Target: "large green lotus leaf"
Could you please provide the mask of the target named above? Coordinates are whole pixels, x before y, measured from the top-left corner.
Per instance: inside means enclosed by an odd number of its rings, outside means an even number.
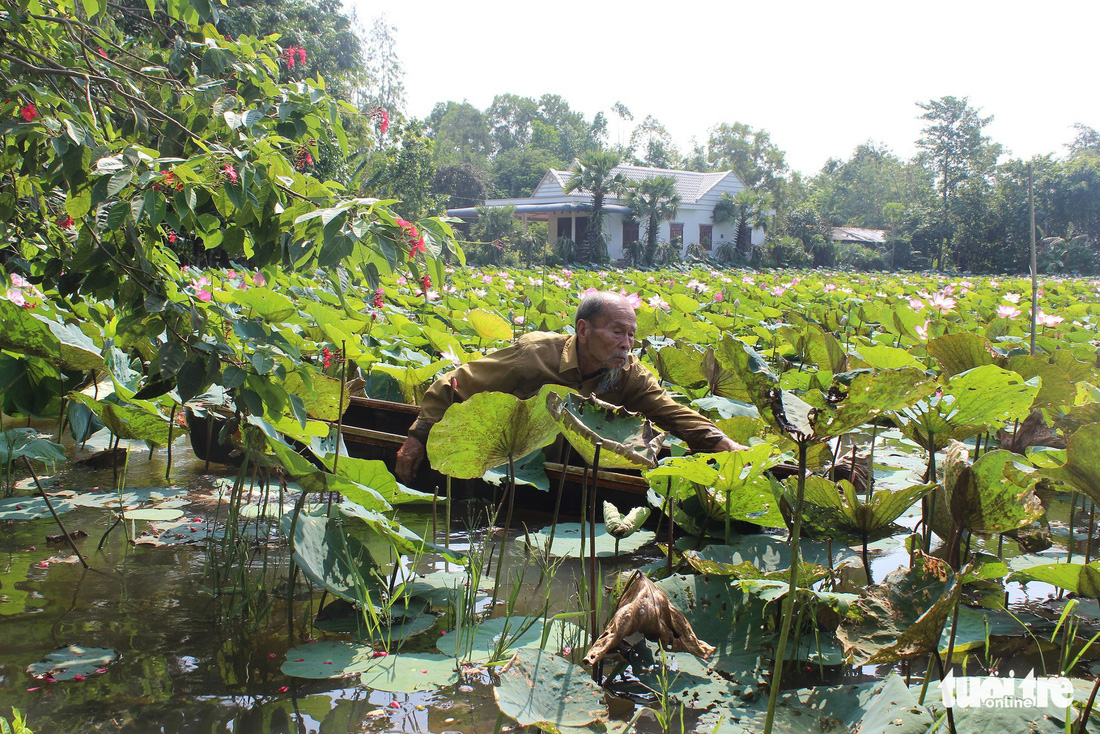
[[[106,508],[116,510],[135,507],[143,503],[176,504],[187,494],[184,490],[173,490],[161,487],[145,487],[143,488],[130,488],[120,493],[115,491],[91,492],[83,492],[67,491],[60,493],[72,507],[89,507]]]
[[[659,431],[643,416],[609,404],[593,397],[585,398],[574,393],[563,395],[551,393],[546,396],[546,406],[563,434],[572,446],[589,465],[594,461],[596,443],[602,444],[599,469],[647,469],[656,466],[656,457],[665,434]]]
[[[587,671],[550,652],[533,648],[518,649],[508,664],[500,673],[500,685],[493,690],[499,710],[523,726],[534,725],[538,726],[549,725],[553,727],[583,726],[610,718],[604,700],[604,692]]]
[[[551,443],[559,432],[558,423],[547,409],[547,396],[556,397],[555,386],[545,386],[538,394],[524,401],[506,393],[492,392],[479,393],[448,409],[442,420],[433,427],[428,439],[427,454],[433,468],[442,473],[459,479],[470,479],[482,476],[486,471],[529,454]]]
[[[287,651],[285,660],[280,669],[286,675],[297,678],[316,679],[339,678],[361,673],[371,667],[375,659],[373,657],[374,647],[341,641],[323,641],[297,646]]]
[[[19,496],[0,499],[0,520],[26,520],[37,519],[50,516],[50,511],[45,501],[40,497],[20,497]],[[66,499],[56,498],[51,498],[51,503],[55,511],[59,514],[66,513],[76,507]]]
[[[401,524],[395,519],[391,519],[379,512],[372,511],[352,502],[341,502],[336,508],[345,517],[361,520],[389,546],[401,553],[416,556],[426,553],[435,553],[454,563],[461,565],[466,564],[466,554],[462,551],[451,549],[426,540],[419,534]]]
[[[959,595],[961,587],[945,562],[917,552],[913,559],[913,567],[901,567],[887,575],[882,584],[870,586],[861,591],[852,611],[837,629],[837,635],[844,647],[849,663],[860,665],[891,662],[933,651],[941,636],[943,627]]]
[[[759,578],[773,574],[789,574],[791,564],[790,545],[785,538],[765,535],[744,535],[732,539],[729,545],[710,545],[698,550],[684,550],[684,558],[702,574],[742,578]],[[859,566],[861,562],[858,555],[844,545],[834,544],[831,555],[826,542],[804,539],[800,543],[800,558],[803,566],[823,567],[838,569],[844,566]]]
[[[360,681],[363,686],[375,690],[398,693],[408,693],[431,690],[452,685],[458,682],[457,661],[453,658],[435,653],[401,653],[378,658],[366,669],[362,673]]]
[[[984,365],[956,375],[950,379],[947,392],[954,397],[946,416],[952,425],[962,428],[974,427],[989,428],[998,427],[1005,422],[1013,420],[1023,421],[1028,415],[1040,385],[1027,383],[1017,374],[993,365]],[[941,402],[941,410],[948,407]]]
[[[124,512],[125,519],[133,521],[168,522],[176,520],[183,516],[184,512],[179,509],[157,508],[141,508],[134,510],[128,510]]]
[[[1034,734],[1064,734],[1069,727],[1066,722],[1067,712],[1064,707],[1052,704],[1042,707],[1026,705],[1024,691],[1018,684],[1011,698],[1012,706],[989,707],[985,706],[963,707],[956,705],[952,710],[957,734],[1021,733]],[[925,705],[936,720],[944,719],[945,713],[941,681],[933,681],[928,687],[925,697]],[[1071,679],[1074,703],[1071,726],[1077,732],[1078,706],[1090,697],[1093,681]],[[968,680],[959,676],[953,676],[956,686],[980,685],[981,678]],[[1100,729],[1091,717],[1085,731],[1096,734]],[[946,730],[946,722],[937,729],[941,733]],[[919,693],[920,683],[911,690]]]
[[[951,519],[959,527],[973,532],[986,533],[1003,533],[1028,525],[1043,515],[1043,508],[1031,489],[1038,478],[1032,469],[1019,465],[1025,458],[1005,450],[995,450],[984,454],[971,466],[960,469],[949,498]]]
[[[813,364],[820,370],[836,372],[843,371],[846,361],[846,356],[843,348],[834,336],[796,312],[786,312],[783,317],[791,324],[780,327],[779,333],[797,352],[805,363]]]
[[[383,461],[363,459],[341,455],[337,462],[334,454],[325,454],[321,459],[323,464],[330,470],[335,466],[337,475],[373,490],[391,505],[431,502],[433,495],[411,489],[398,482]]]
[[[52,677],[56,681],[72,680],[77,676],[88,676],[116,660],[118,656],[114,650],[105,648],[88,648],[75,645],[69,645],[51,653],[43,660],[28,666],[26,672],[36,678]]]
[[[0,466],[6,466],[24,457],[45,463],[52,469],[55,464],[66,460],[63,446],[44,437],[40,437],[37,431],[32,428],[12,428],[0,434]]]
[[[661,379],[682,388],[696,389],[705,385],[707,381],[703,373],[703,354],[691,346],[671,346],[650,352]]]
[[[1076,397],[1076,385],[1067,372],[1057,364],[1051,364],[1046,358],[1030,355],[1018,355],[1009,359],[1006,365],[1008,369],[1017,373],[1027,381],[1038,376],[1041,381],[1041,387],[1034,400],[1032,408],[1054,410],[1073,405]]]
[[[1100,560],[1087,565],[1067,562],[1041,565],[1013,572],[1007,580],[1021,582],[1034,581],[1043,582],[1074,593],[1092,598],[1100,598]]]
[[[3,324],[0,334],[0,348],[19,353],[41,357],[52,363],[59,363],[67,369],[82,370],[103,368],[104,364],[101,348],[97,347],[77,326],[53,321],[34,311],[18,306],[7,299],[0,299],[0,320]]]
[[[1065,436],[1072,436],[1076,431],[1085,426],[1096,423],[1100,423],[1100,402],[1090,402],[1070,408],[1067,412],[1056,420],[1056,425]]]
[[[962,330],[956,333],[943,335],[929,340],[926,347],[928,352],[940,365],[944,375],[951,376],[959,374],[980,366],[994,364],[994,355],[985,336]]]
[[[114,435],[123,439],[144,440],[159,445],[167,445],[169,441],[170,426],[168,420],[158,412],[155,404],[147,401],[132,401],[132,405],[122,405],[96,400],[90,396],[79,393],[72,393],[70,397],[88,406]]]
[[[604,522],[607,532],[617,539],[625,538],[640,530],[651,514],[651,508],[644,506],[633,507],[625,516],[610,502],[604,501],[602,505]]]
[[[314,583],[340,598],[355,604],[369,604],[369,591],[376,583],[375,575],[382,573],[379,560],[375,558],[370,547],[358,538],[348,533],[336,522],[326,517],[309,515],[301,513],[294,531],[294,560],[308,578]],[[286,514],[281,520],[280,525],[284,532],[289,533],[292,518]],[[382,563],[389,561],[388,553],[381,559]]]
[[[749,686],[729,681],[703,661],[688,653],[675,653],[665,652],[664,660],[669,681],[668,694],[677,703],[682,703],[687,709],[704,710],[716,706],[727,705],[739,700]],[[631,665],[639,681],[651,691],[662,691],[660,677],[661,669],[659,660],[655,660],[644,666],[636,662]]]
[[[882,537],[882,533],[893,528],[893,522],[921,498],[933,490],[935,485],[913,485],[899,490],[881,489],[874,492],[870,502],[864,503],[850,482],[842,480],[836,484],[822,477],[812,476],[806,480],[805,501],[810,504],[829,511],[824,513],[809,512],[814,533],[821,535],[843,534],[871,540]]]
[[[460,628],[439,637],[436,642],[437,649],[449,656],[479,663],[508,658],[517,649],[524,647],[540,647],[545,630],[547,650],[553,650],[583,644],[584,632],[574,624],[559,620],[543,620],[517,616],[491,618],[472,626]],[[493,655],[499,649],[499,654]]]
[[[1095,502],[1100,503],[1100,423],[1081,427],[1069,437],[1067,447],[1067,461],[1065,465],[1057,469],[1043,471],[1044,475],[1067,484],[1076,490],[1085,494]]]
[[[261,317],[273,323],[284,321],[298,310],[295,304],[287,296],[268,287],[254,287],[249,289],[231,291],[231,300],[245,307],[245,315],[253,315]]]
[[[419,404],[428,388],[441,371],[452,366],[450,360],[439,360],[423,366],[376,364],[371,367],[371,375],[378,373],[391,377],[399,386],[404,402],[414,404]]]
[[[739,583],[745,592],[768,604],[776,603],[789,594],[790,586],[789,578],[785,580],[774,579],[742,579]],[[796,600],[812,600],[813,604],[825,604],[839,613],[842,617],[847,614],[850,607],[858,598],[857,594],[821,591],[816,589],[798,586]],[[800,574],[804,567],[800,566]]]
[[[742,690],[742,698],[751,699],[767,683],[765,671],[771,669],[767,659],[772,655],[775,638],[764,603],[745,594],[736,582],[731,583],[728,577],[687,576],[676,574],[655,583],[667,594],[672,605],[682,612],[698,638],[717,649],[708,660],[708,667],[721,672],[726,678],[751,690]]]
[[[762,413],[769,407],[768,392],[777,384],[778,379],[772,372],[765,359],[757,352],[743,342],[727,334],[719,343],[714,353],[720,365],[732,374],[729,382],[718,395],[754,404]]]
[[[495,341],[512,339],[513,335],[512,327],[499,315],[480,309],[473,309],[466,314],[465,320],[481,340]]]
[[[289,372],[283,384],[288,394],[300,396],[308,416],[319,420],[335,422],[340,416],[341,385],[340,380],[312,371],[308,375],[308,383],[299,372]],[[345,396],[344,405],[346,410],[348,401]]]
[[[903,409],[932,394],[937,388],[936,382],[925,375],[920,369],[906,368],[858,374],[850,384],[847,396],[824,428],[820,424],[816,427],[818,437],[841,435],[886,413]]]
[[[796,441],[810,440],[815,436],[815,430],[814,425],[818,412],[817,408],[803,400],[792,391],[783,389],[775,389],[769,393],[770,407],[770,413],[777,428],[788,434]]]
[[[428,611],[429,601],[421,596],[404,597],[388,609],[377,606],[382,627],[376,626],[364,618],[364,612],[342,599],[335,600],[326,606],[315,622],[316,627],[329,632],[349,633],[356,642],[382,641],[388,646],[399,646],[407,639],[431,629],[439,619]]]
[[[545,470],[545,455],[539,450],[519,459],[514,462],[516,484],[535,487],[540,490],[546,492],[550,491],[550,482]],[[481,478],[486,482],[499,486],[507,486],[508,478],[508,466],[501,466],[486,471]]]
[[[583,532],[585,555],[591,553],[589,529],[587,524],[583,526],[578,523],[559,523],[555,532],[553,546],[548,550],[552,556],[561,557],[579,558]],[[620,554],[631,554],[654,539],[656,535],[651,531],[642,530],[618,541],[618,550]],[[596,527],[595,542],[596,556],[609,557],[615,555],[616,543],[617,539],[608,532],[602,523],[598,523]],[[520,544],[525,545],[535,551],[542,552],[549,540],[549,528],[539,532],[526,533],[516,539]]]
[[[856,355],[870,367],[882,370],[892,370],[910,367],[923,369],[923,365],[907,351],[900,348],[882,345],[863,345],[856,348]]]
[[[811,731],[823,734],[848,734],[853,731],[862,734],[927,734],[936,720],[929,711],[919,705],[917,697],[906,685],[902,676],[892,672],[884,681],[836,686],[818,686],[782,693],[777,706],[772,731],[778,734],[804,734]],[[766,716],[766,704],[762,700],[747,716],[743,710],[734,709],[730,713],[731,717],[739,717],[745,733],[762,731]],[[718,729],[720,734],[738,729]]]

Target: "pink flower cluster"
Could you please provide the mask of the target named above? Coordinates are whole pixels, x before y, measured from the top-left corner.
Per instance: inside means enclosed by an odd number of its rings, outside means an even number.
[[[415,225],[398,217],[395,221],[404,231],[409,249],[408,259],[412,260],[417,254],[426,252],[424,238]]]
[[[41,297],[41,294],[24,278],[18,274],[14,273],[10,276],[11,282],[11,286],[5,290],[4,297],[17,306],[30,309],[37,305],[36,301],[28,300],[28,296],[35,297]]]
[[[307,55],[305,49],[300,46],[292,45],[284,50],[284,58],[288,68],[293,68],[297,64],[305,65]]]

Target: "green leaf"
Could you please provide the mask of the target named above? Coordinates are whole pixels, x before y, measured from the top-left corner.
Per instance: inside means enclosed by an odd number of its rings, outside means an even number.
[[[500,674],[500,685],[494,689],[494,696],[500,710],[523,726],[536,725],[543,729],[547,725],[557,730],[563,727],[577,727],[608,720],[609,713],[604,702],[604,692],[586,670],[544,650],[520,648]]]
[[[993,365],[994,356],[987,340],[984,336],[964,331],[938,337],[928,341],[927,346],[928,353],[940,364],[944,375],[953,376],[984,365]]]
[[[360,681],[363,686],[374,690],[398,693],[412,693],[416,691],[425,691],[453,685],[458,682],[457,663],[455,659],[442,654],[422,653],[402,653],[378,658],[362,673]]]
[[[79,393],[72,393],[70,397],[81,402],[91,409],[115,436],[124,439],[144,440],[162,446],[167,445],[169,438],[169,421],[157,411],[155,405],[144,401],[137,401],[133,404],[126,405],[97,401],[89,396]]]
[[[465,401],[452,406],[429,434],[426,452],[433,468],[454,478],[469,479],[478,477],[493,468],[526,455],[552,442],[559,432],[558,425],[547,409],[547,396],[557,386],[547,386],[529,400],[521,400],[510,394],[491,392],[475,394]]]
[[[63,446],[44,437],[40,437],[34,428],[14,428],[0,433],[0,467],[7,467],[17,460],[25,457],[29,459],[43,462],[49,466],[51,471],[54,465],[66,460]]]
[[[65,201],[65,212],[74,219],[79,219],[85,216],[89,213],[91,206],[91,187],[86,186],[76,191],[70,191],[68,196]]]
[[[294,647],[287,651],[285,660],[280,669],[286,675],[297,678],[316,679],[339,678],[361,673],[371,667],[376,659],[372,657],[374,652],[374,647],[341,641],[320,641]]]
[[[605,528],[609,534],[618,539],[627,537],[638,531],[649,517],[651,513],[650,507],[641,506],[633,508],[624,517],[613,504],[603,501],[603,515]]]
[[[591,465],[594,461],[597,442],[601,445],[600,469],[646,469],[656,466],[656,456],[665,434],[657,430],[645,417],[622,408],[608,404],[593,397],[585,398],[573,393],[563,395],[549,392],[544,400],[549,413],[573,448]]]
[[[1096,599],[1100,597],[1100,560],[1089,564],[1066,562],[1041,565],[1013,572],[1007,580],[1022,582],[1035,581],[1049,584],[1076,594]]]
[[[899,348],[881,345],[864,345],[856,348],[858,356],[871,367],[877,369],[901,369],[910,367],[923,369],[923,365],[907,351]]]
[[[362,459],[342,455],[337,463],[335,454],[327,454],[319,457],[330,471],[335,463],[337,475],[348,479],[358,484],[371,489],[392,505],[432,502],[433,495],[408,488],[398,482],[383,461]]]
[[[1028,384],[1017,374],[993,365],[977,367],[952,377],[948,384],[947,392],[953,397],[947,416],[952,425],[962,428],[992,428],[1009,421],[1026,419],[1033,401],[1039,389],[1038,385]]]
[[[652,531],[641,530],[619,541],[607,531],[603,524],[599,522],[596,526],[595,541],[595,549],[597,557],[614,557],[617,544],[619,554],[630,554],[653,540],[655,536]],[[550,555],[557,557],[574,558],[579,557],[583,534],[583,540],[586,554],[590,552],[589,526],[582,526],[578,523],[559,523],[554,535],[554,543],[549,549]],[[543,552],[549,541],[549,528],[539,532],[526,533],[516,539],[518,543],[538,552]]]
[[[935,381],[925,376],[921,369],[905,368],[858,374],[851,382],[844,401],[825,427],[817,426],[817,437],[834,436],[845,433],[886,413],[901,410],[931,395],[938,387]]]
[[[101,350],[75,325],[53,321],[29,309],[21,308],[8,300],[0,299],[0,320],[3,324],[0,334],[0,347],[19,353],[37,356],[71,369],[81,370],[102,368],[104,364]]]
[[[70,645],[50,653],[44,660],[27,666],[26,672],[36,678],[52,677],[56,681],[71,681],[78,675],[87,677],[94,674],[99,669],[115,661],[118,656],[114,649],[87,647]]]
[[[512,339],[513,335],[513,330],[505,320],[496,314],[480,309],[473,309],[466,314],[466,320],[480,339],[492,341]]]
[[[1043,474],[1066,484],[1089,497],[1093,502],[1100,503],[1100,423],[1083,426],[1069,437],[1067,448],[1067,460],[1064,466],[1051,470],[1044,470]]]
[[[960,469],[949,497],[951,520],[957,526],[973,532],[986,533],[1002,533],[1024,527],[1043,515],[1043,507],[1031,490],[1038,477],[1030,467],[1022,466],[1023,457],[1004,450],[986,452],[971,466]]]

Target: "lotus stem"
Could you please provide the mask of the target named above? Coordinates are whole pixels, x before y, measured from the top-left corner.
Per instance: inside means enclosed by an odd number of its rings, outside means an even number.
[[[450,547],[451,512],[452,506],[452,501],[451,497],[452,491],[451,482],[451,478],[448,474],[445,479],[446,492],[445,505],[445,524],[446,530],[444,540],[444,547],[449,553]],[[449,560],[445,560],[445,569],[449,571]]]
[[[799,469],[796,499],[791,536],[791,570],[788,593],[784,599],[780,633],[776,648],[776,653],[764,730],[764,734],[771,733],[782,677],[787,642],[794,614],[794,604],[797,587],[797,575],[799,564],[799,547],[804,500],[805,480],[807,462],[808,438],[798,441],[799,453]]]
[[[1100,689],[1100,677],[1098,677],[1095,682],[1089,697],[1082,711],[1077,728],[1077,734],[1087,734],[1087,723],[1091,714],[1092,707],[1095,700]]]
[[[1076,504],[1077,498],[1077,493],[1071,494],[1070,511],[1068,525],[1069,537],[1068,535],[1067,562],[1072,562],[1075,545],[1074,532]]]
[[[515,468],[513,456],[509,455],[508,460],[508,476],[509,480],[507,491],[507,510],[502,539],[499,545],[500,549],[495,576],[492,599],[489,608],[491,609],[495,606],[506,559],[506,545],[513,512],[515,488]],[[490,547],[490,561],[492,554],[492,547]]]
[[[866,502],[870,503],[872,499],[874,484],[874,450],[877,434],[877,424],[872,421],[872,430],[869,450],[868,471],[866,482]]]
[[[597,573],[595,539],[596,532],[595,528],[596,522],[595,518],[599,463],[602,446],[602,441],[596,440],[595,445],[592,474],[592,486],[590,498],[590,521],[589,530],[590,534],[589,595],[591,610],[591,627],[593,639],[597,636],[598,615],[597,610]]]
[[[566,440],[562,457],[562,467],[558,483],[557,496],[556,496],[546,557],[548,563],[550,556],[550,550],[553,544],[556,532],[556,527],[558,522],[562,497],[570,460],[572,446]]]
[[[89,565],[77,547],[74,541],[68,532],[45,492],[27,456],[23,456],[24,461],[29,471],[40,494],[65,538],[85,569],[89,569]]]
[[[667,572],[670,577],[673,571],[673,554],[674,532],[674,504],[675,500],[671,490],[672,478],[669,476],[667,486],[667,512],[669,525],[668,530],[667,561]]]
[[[1095,527],[1095,504],[1090,498],[1089,503],[1089,522],[1086,540],[1085,557],[1084,561],[1087,566],[1091,560],[1093,538]]]
[[[930,552],[931,547],[932,525],[935,507],[935,492],[926,495],[922,501],[922,519],[924,535],[924,552]],[[928,431],[928,438],[929,456],[926,482],[936,482],[936,466],[934,432]]]

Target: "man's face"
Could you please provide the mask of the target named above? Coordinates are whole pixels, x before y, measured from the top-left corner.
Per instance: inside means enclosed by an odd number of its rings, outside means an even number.
[[[636,329],[636,318],[634,309],[626,302],[605,305],[600,314],[590,320],[581,320],[577,326],[578,350],[583,356],[583,360],[596,369],[604,368],[611,369],[624,367],[634,343],[634,336]]]

